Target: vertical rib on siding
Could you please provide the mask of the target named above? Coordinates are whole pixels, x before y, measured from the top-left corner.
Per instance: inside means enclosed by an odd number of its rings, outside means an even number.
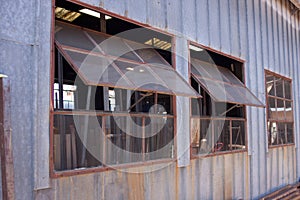
[[[220,11],[219,15],[220,17],[220,31],[223,33],[219,34],[220,36],[220,40],[222,41],[220,44],[220,49],[224,52],[230,54],[231,50],[231,46],[230,41],[231,41],[230,30],[230,26],[228,25],[229,19],[229,12],[230,14],[228,0],[221,0],[220,3]]]
[[[239,56],[239,50],[240,52],[239,44],[238,19],[238,0],[234,0],[234,1],[231,0],[229,5],[229,22],[228,24],[230,28],[230,34],[231,32],[230,39],[231,45],[230,54],[235,56]],[[221,32],[220,34],[222,34]]]
[[[196,8],[197,10],[196,16],[197,28],[197,37],[198,41],[200,44],[209,45],[210,35],[209,33],[210,31],[208,12],[208,1],[210,0],[197,0]]]
[[[219,12],[208,12],[208,16],[209,21],[208,25],[209,29],[209,36],[210,34],[209,41],[209,46],[216,49],[220,49],[220,40],[219,33],[220,35],[219,20]],[[209,0],[208,3],[208,10],[212,10],[214,11],[219,10],[219,4],[218,0]]]
[[[195,6],[196,4],[196,0],[185,0],[182,4],[182,16],[184,16],[185,20],[183,21],[182,19],[182,31],[185,37],[188,38],[196,38],[196,30],[197,26],[195,26],[196,14]]]

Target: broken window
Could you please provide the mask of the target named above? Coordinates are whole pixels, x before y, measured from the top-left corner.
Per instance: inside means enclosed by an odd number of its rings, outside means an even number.
[[[96,12],[92,15],[81,7],[67,2],[58,1],[59,8],[67,7],[63,10],[57,8],[55,31],[55,62],[53,86],[52,112],[53,118],[54,170],[61,170],[92,167],[110,167],[114,165],[161,159],[169,159],[174,157],[174,136],[175,118],[173,110],[175,95],[198,98],[199,94],[173,69],[170,54],[166,50],[171,48],[171,37],[156,33],[151,36],[152,31],[148,31],[147,34],[140,34],[135,38],[129,35],[125,38],[110,35],[106,33],[115,34],[121,32],[122,26],[124,31],[135,27],[118,19],[105,17],[101,14]],[[64,18],[66,12],[75,12],[72,21],[68,18]],[[90,19],[84,24],[82,20]],[[149,40],[149,35],[154,40]]]
[[[240,62],[190,44],[191,66],[191,86],[204,98],[191,100],[192,105],[191,134],[191,146],[193,155],[212,153],[238,151],[246,149],[246,120],[245,107],[246,105],[262,107],[265,106],[250,91],[243,82],[243,64]]]
[[[268,138],[268,142],[269,146],[272,146],[288,144],[293,144],[294,142],[293,126],[294,122],[293,115],[293,102],[291,92],[291,80],[278,75],[268,71],[266,71],[265,74],[267,101],[267,118]]]

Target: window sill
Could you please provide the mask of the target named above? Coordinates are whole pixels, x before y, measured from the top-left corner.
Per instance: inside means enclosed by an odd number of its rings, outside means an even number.
[[[280,147],[284,148],[283,147],[295,146],[295,143],[290,143],[288,144],[274,145],[268,145],[268,149],[282,148]]]
[[[191,160],[195,159],[204,158],[213,157],[226,155],[230,154],[234,154],[247,152],[247,148],[245,149],[230,151],[216,152],[212,153],[204,154],[191,155]]]
[[[110,167],[106,166],[102,166],[86,168],[79,168],[68,170],[60,171],[56,171],[54,170],[50,172],[50,178],[57,178],[68,177],[72,176],[88,174],[97,173],[113,170],[123,169],[128,168],[134,168],[138,167],[147,166],[158,164],[175,162],[177,160],[174,158],[172,159],[161,159],[149,161],[142,162],[130,163],[114,165]]]

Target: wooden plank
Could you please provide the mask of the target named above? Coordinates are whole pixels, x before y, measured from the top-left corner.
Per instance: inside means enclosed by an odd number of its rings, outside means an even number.
[[[12,141],[11,116],[10,109],[11,111],[10,100],[10,91],[9,80],[6,78],[1,78],[0,81],[0,138],[0,148],[1,164],[2,186],[2,194],[3,199],[8,200],[15,199],[14,186],[14,173],[13,158]]]

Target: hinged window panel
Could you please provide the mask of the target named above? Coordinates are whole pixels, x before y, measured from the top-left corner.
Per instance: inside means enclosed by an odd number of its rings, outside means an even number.
[[[258,100],[258,98],[247,88],[245,86],[229,69],[222,67],[217,66],[213,64],[201,61],[196,59],[192,59],[192,65],[191,69],[192,75],[195,79],[211,96],[215,101],[220,102],[225,102],[237,104],[255,106],[260,107],[264,107],[264,104]]]
[[[82,28],[61,23],[59,23],[55,34],[56,44],[59,50],[68,62],[86,84],[90,85],[107,86],[133,90],[148,91],[196,98],[201,97],[159,54],[154,49],[150,49],[148,46],[129,41],[116,37],[110,37],[105,34],[93,32]]]

